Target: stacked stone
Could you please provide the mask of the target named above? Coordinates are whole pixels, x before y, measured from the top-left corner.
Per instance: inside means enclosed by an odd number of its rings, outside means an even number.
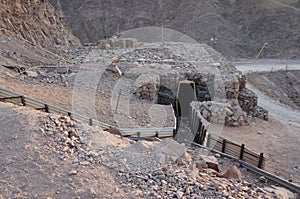
[[[247,114],[244,112],[242,110],[238,104],[233,102],[229,102],[225,103],[210,101],[206,101],[204,102],[192,102],[191,106],[195,109],[199,111],[204,118],[209,122],[215,124],[224,124],[230,126],[240,126],[248,124],[247,119]]]
[[[249,114],[255,110],[257,106],[258,98],[254,92],[246,88],[244,88],[240,90],[238,100],[239,100],[239,104],[242,109]]]
[[[157,103],[168,104],[174,103],[175,99],[173,94],[176,94],[179,81],[182,80],[190,80],[195,82],[197,99],[199,101],[209,101],[226,102],[226,122],[227,125],[236,126],[247,124],[247,117],[243,111],[252,116],[267,117],[265,111],[256,110],[257,106],[257,96],[246,88],[247,77],[243,75],[231,65],[224,62],[213,63],[209,66],[193,66],[188,62],[193,60],[194,57],[182,57],[178,55],[181,53],[175,53],[167,48],[139,48],[131,52],[124,54],[119,57],[119,60],[129,62],[134,62],[141,66],[141,68],[150,63],[155,64],[150,66],[153,70],[154,68],[159,77],[160,82],[154,84],[152,80],[146,83],[143,79],[144,84],[136,86],[135,93],[139,98],[153,101],[158,98]],[[207,112],[211,111],[204,111],[204,114],[207,115],[208,120],[213,120],[210,118],[216,118],[216,123],[222,123],[218,115],[219,113],[212,113],[218,116],[210,116]],[[162,85],[166,88],[160,89]],[[143,78],[138,79],[142,79],[146,77],[141,75]],[[166,90],[166,94],[162,93]]]
[[[251,116],[254,117],[266,120],[267,121],[269,120],[268,113],[268,111],[263,108],[259,106],[257,106],[255,110],[252,112],[251,111]]]
[[[224,124],[226,113],[225,108],[225,104],[223,103],[211,101],[206,101],[202,102],[196,101],[198,102],[192,102],[192,107],[200,112],[201,114],[208,122],[216,124]]]
[[[197,100],[200,101],[210,101],[211,99],[211,95],[213,95],[213,93],[212,89],[209,89],[209,87],[213,88],[214,79],[214,75],[210,74],[205,75],[203,74],[195,73],[191,73],[189,74],[185,74],[185,78],[189,80],[194,81],[196,86],[196,90]],[[217,86],[214,86],[216,90],[218,90]]]
[[[242,109],[236,101],[232,102],[230,102],[226,104],[226,113],[225,124],[229,126],[239,126],[248,125],[247,114],[247,113],[242,110]]]
[[[158,89],[159,83],[159,75],[155,74],[141,74],[137,79],[135,83],[134,94],[141,99],[152,101],[156,100],[157,96]]]
[[[246,86],[247,81],[247,77],[244,75],[242,75],[239,79],[239,88],[240,90],[245,88]]]
[[[146,84],[140,87],[135,90],[135,94],[141,99],[143,99],[147,100],[152,101],[156,99],[156,95],[157,91],[158,90],[156,85],[152,83],[147,83],[149,84]]]
[[[137,41],[136,39],[128,38],[108,38],[110,39],[105,39],[100,41],[98,44],[100,47],[100,48],[108,50],[111,49],[119,49],[132,48],[136,48],[137,46]]]
[[[238,99],[239,95],[239,88],[240,84],[239,84],[238,80],[234,81],[231,81],[225,82],[226,98],[229,99]]]

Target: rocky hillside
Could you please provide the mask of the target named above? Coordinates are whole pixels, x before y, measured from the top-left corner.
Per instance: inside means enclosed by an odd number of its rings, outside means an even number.
[[[300,33],[299,35],[300,23],[299,0],[255,0],[251,1],[233,0],[187,0],[183,1],[177,0],[155,0],[151,1],[141,0],[75,0],[49,0],[53,5],[59,7],[63,12],[66,23],[71,27],[74,34],[83,42],[95,42],[101,39],[105,36],[111,36],[117,32],[139,27],[164,25],[164,27],[174,29],[190,36],[200,42],[212,45],[211,40],[214,34],[218,39],[215,48],[228,57],[242,57],[253,58],[266,41],[268,45],[262,56],[267,57],[271,57],[300,58]]]
[[[252,73],[248,75],[248,81],[254,86],[273,99],[279,102],[287,105],[294,109],[300,110],[300,71],[275,71],[277,72]]]
[[[65,26],[64,22],[61,20],[60,15],[55,9],[48,1],[40,0],[29,0],[25,1],[17,0],[14,1],[10,0],[0,0],[0,35],[24,39],[34,44],[42,46],[53,45],[75,45],[80,44],[79,40],[71,34],[69,30]]]

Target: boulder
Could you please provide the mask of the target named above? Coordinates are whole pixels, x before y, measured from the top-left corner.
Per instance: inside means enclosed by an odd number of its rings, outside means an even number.
[[[26,75],[31,78],[37,78],[38,77],[38,73],[34,71],[26,71]]]
[[[241,180],[242,178],[242,174],[238,168],[236,168],[238,167],[234,165],[234,166],[230,168],[222,174],[219,174],[218,177],[220,177],[230,179],[237,179]]]
[[[205,162],[208,168],[212,169],[218,172],[219,172],[218,163],[218,161],[216,157],[214,156],[209,156],[203,155],[201,156],[202,158]]]

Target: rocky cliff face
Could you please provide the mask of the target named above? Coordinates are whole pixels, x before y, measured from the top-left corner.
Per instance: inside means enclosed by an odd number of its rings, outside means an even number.
[[[244,57],[253,58],[265,42],[269,43],[262,56],[271,57],[300,58],[300,36],[299,32],[300,26],[300,20],[299,1],[295,0],[282,0],[278,1],[264,0],[243,1],[239,0],[187,0],[183,1],[179,0],[153,0],[149,1],[143,0],[66,0],[62,1],[56,0],[49,0],[53,5],[60,7],[64,14],[66,23],[71,27],[74,34],[83,42],[97,42],[105,36],[111,36],[119,31],[123,31],[139,27],[164,25],[164,27],[174,29],[190,36],[199,42],[212,45],[211,40],[214,34],[217,38],[215,48],[228,57]]]
[[[60,17],[60,15],[54,8],[47,0],[0,0],[0,35],[12,37],[21,38],[38,45],[44,46],[49,45],[76,45],[80,44],[79,40],[68,31]]]

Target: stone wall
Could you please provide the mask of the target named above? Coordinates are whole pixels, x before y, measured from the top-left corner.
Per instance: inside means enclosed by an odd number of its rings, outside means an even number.
[[[202,102],[196,101],[198,102],[192,102],[191,106],[200,111],[201,115],[209,122],[215,124],[224,124],[230,126],[239,126],[248,124],[247,118],[247,114],[240,108],[238,104],[230,103],[231,102],[226,103],[211,101],[206,101]]]
[[[158,89],[160,84],[160,80],[159,75],[151,73],[147,73],[149,74],[141,74],[135,82],[134,89],[134,94],[140,98],[141,99],[152,101],[156,100],[157,96]]]
[[[160,104],[174,104],[176,100],[176,96],[179,83],[182,80],[187,80],[194,81],[196,86],[196,92],[197,100],[203,102],[214,101],[217,103],[224,103],[226,115],[226,125],[237,126],[247,124],[247,120],[245,112],[252,115],[256,115],[257,111],[257,96],[246,88],[247,78],[230,63],[219,54],[214,51],[211,51],[209,47],[200,45],[165,43],[165,47],[161,48],[154,45],[142,43],[139,48],[127,53],[123,54],[119,57],[120,64],[125,63],[127,64],[132,63],[133,68],[137,71],[137,78],[134,92],[139,98],[154,101]],[[124,77],[132,76],[129,72],[124,71]],[[155,78],[148,72],[148,70],[156,74]],[[212,110],[206,108],[205,115]],[[210,120],[210,116],[206,116]],[[154,80],[157,78],[159,81]]]
[[[251,112],[257,107],[258,99],[257,95],[252,91],[246,88],[242,88],[244,89],[239,90],[239,94],[238,98],[239,104],[242,109],[249,114]]]
[[[97,45],[98,45],[103,49],[120,49],[131,48],[133,49],[137,47],[137,41],[136,39],[128,38],[106,38],[108,39],[104,39],[98,42]]]

